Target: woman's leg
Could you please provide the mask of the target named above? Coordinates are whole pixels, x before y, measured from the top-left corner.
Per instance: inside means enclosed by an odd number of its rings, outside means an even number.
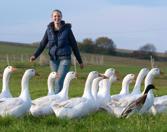
[[[53,71],[57,72],[59,65],[60,61],[56,60],[58,61],[54,61],[50,60],[50,66],[52,73]]]
[[[56,84],[55,93],[56,93],[60,92],[63,87],[64,80],[66,75],[69,71],[70,70],[71,60],[69,59],[63,59],[65,60],[60,60],[59,66],[57,71],[60,75],[60,78],[56,80]]]

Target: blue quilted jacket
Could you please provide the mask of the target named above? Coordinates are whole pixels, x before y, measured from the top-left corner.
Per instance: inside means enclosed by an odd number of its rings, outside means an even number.
[[[64,59],[71,59],[71,56],[72,50],[76,58],[80,65],[82,62],[82,61],[77,44],[75,38],[71,29],[71,24],[67,24],[63,21],[61,21],[62,26],[59,31],[54,30],[54,23],[52,22],[49,24],[44,35],[43,39],[41,41],[39,46],[34,54],[35,57],[37,58],[42,52],[45,48],[47,44],[48,46],[48,53],[50,57],[51,60]]]

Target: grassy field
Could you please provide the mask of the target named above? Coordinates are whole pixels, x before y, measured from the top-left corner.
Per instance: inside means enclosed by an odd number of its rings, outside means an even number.
[[[0,131],[5,132],[17,131],[24,132],[30,131],[35,132],[39,132],[39,131],[43,132],[62,131],[70,132],[77,131],[85,132],[90,131],[96,132],[104,131],[106,132],[111,131],[122,132],[147,131],[152,132],[163,131],[167,131],[167,127],[166,125],[167,119],[167,115],[163,114],[158,115],[154,116],[150,115],[141,115],[143,116],[135,115],[127,119],[118,119],[109,114],[104,111],[99,111],[88,116],[80,119],[69,120],[67,119],[57,119],[54,115],[42,117],[33,117],[30,115],[26,115],[25,117],[17,118],[10,117],[0,118]],[[78,73],[79,75],[78,79],[72,81],[70,86],[69,95],[71,97],[81,96],[83,92],[84,84],[87,76],[90,71],[96,70],[100,72],[104,72],[106,68],[112,67],[116,69],[119,73],[119,80],[112,85],[111,90],[111,94],[119,93],[122,79],[127,73],[133,73],[137,74],[142,67],[146,67],[150,68],[150,64],[149,61],[142,60],[138,60],[129,58],[113,57],[105,56],[104,59],[104,65],[86,65],[84,69],[80,70],[77,66]],[[10,63],[19,69],[14,73],[12,74],[10,84],[10,88],[13,96],[18,96],[20,93],[20,84],[21,78],[25,70],[29,68],[35,68],[40,75],[40,76],[32,78],[30,81],[30,92],[32,99],[38,98],[47,94],[47,77],[50,71],[49,66],[41,66],[35,63],[31,64],[27,62],[22,63],[18,62]],[[154,83],[159,90],[154,92],[156,96],[167,94],[167,75],[161,75],[154,80]],[[28,50],[27,47],[22,48],[18,47],[13,47],[13,49],[20,49],[20,51],[15,51],[7,50],[10,46],[4,50],[4,54],[8,53],[9,55],[18,52],[31,53],[35,50],[30,47]],[[156,62],[156,63],[164,73],[167,73],[167,62]],[[0,74],[2,74],[4,68],[7,64],[0,62]],[[130,89],[133,89],[134,83],[130,84]],[[89,56],[89,54],[82,54],[82,56]],[[71,70],[74,70],[74,67],[72,65]],[[0,50],[0,56],[2,53]],[[0,81],[0,87],[2,84]],[[0,78],[2,81],[2,76]]]

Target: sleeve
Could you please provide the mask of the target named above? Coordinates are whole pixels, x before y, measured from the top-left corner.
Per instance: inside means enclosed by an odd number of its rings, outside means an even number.
[[[46,30],[42,40],[41,41],[38,48],[37,49],[34,54],[35,58],[36,58],[42,53],[46,46],[48,42],[48,39],[47,32]]]
[[[79,48],[78,48],[76,40],[71,29],[70,28],[69,38],[70,44],[73,52],[79,64],[82,64],[82,62],[83,64],[82,59],[80,55]]]

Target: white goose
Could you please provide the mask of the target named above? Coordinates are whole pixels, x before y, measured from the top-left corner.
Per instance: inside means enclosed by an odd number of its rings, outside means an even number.
[[[102,86],[104,87],[102,87],[100,92],[98,92],[97,98],[98,104],[99,102],[99,107],[101,107],[104,103],[109,101],[111,99],[110,90],[112,83],[116,81],[117,79],[116,75],[114,74],[112,75],[111,75],[109,79],[103,79],[102,82],[103,83]]]
[[[22,89],[21,87],[21,93],[19,97],[11,98],[6,98],[5,100],[1,101],[0,102],[0,116],[4,116],[11,115],[9,116],[19,117],[23,115],[27,112],[28,112],[31,105],[31,98],[29,92],[29,82],[30,78],[34,76],[35,74],[35,70],[33,69],[30,69],[26,70],[22,78],[21,85]]]
[[[12,97],[9,87],[9,81],[11,73],[12,73],[17,69],[11,66],[7,66],[4,70],[3,74],[2,85],[2,90],[0,94],[0,99],[5,98],[11,98]]]
[[[80,97],[72,98],[66,101],[64,101],[60,103],[54,103],[52,104],[52,108],[57,117],[62,118],[78,118],[86,115],[96,110],[96,104],[91,93],[91,88],[93,79],[94,79],[99,76],[99,73],[96,71],[91,71],[88,76],[86,81],[85,86],[84,92],[82,97]]]
[[[113,101],[106,103],[105,107],[102,107],[110,113],[114,114],[115,116],[120,117],[122,112],[128,105],[129,104],[143,95],[143,93],[139,94],[137,94],[129,96],[129,95],[126,96],[122,98],[117,102],[113,102]],[[143,113],[148,112],[148,111],[151,107],[153,105],[154,97],[152,89],[148,92],[145,102],[140,110],[140,113]],[[146,91],[147,86],[153,83],[153,81],[154,77],[160,74],[160,70],[158,68],[154,68],[150,70],[145,79],[145,87],[144,91]]]
[[[111,100],[118,100],[123,97],[129,94],[129,87],[130,83],[134,80],[135,76],[134,74],[127,74],[124,78],[122,82],[122,88],[119,94],[113,95],[111,96]]]
[[[99,83],[102,79],[107,79],[108,77],[104,75],[104,77],[98,77],[93,80],[92,85],[92,95],[93,97],[97,107],[95,111],[97,111],[98,110],[100,105],[99,101],[99,97],[97,96]],[[105,80],[104,83],[106,83],[106,82]],[[107,85],[108,84],[106,84],[106,85]]]
[[[113,68],[110,68],[106,69],[106,70],[104,74],[106,77],[110,78],[110,75],[111,77],[114,73],[115,75],[115,69]],[[103,94],[103,90],[104,92],[103,87],[103,81],[102,79],[99,83],[99,87],[98,94]]]
[[[142,93],[141,92],[141,87],[142,81],[143,81],[145,76],[148,74],[149,70],[146,68],[142,68],[139,73],[136,80],[135,85],[132,92],[131,91],[131,95],[138,94]]]
[[[58,103],[62,101],[64,101],[68,99],[68,92],[70,83],[72,79],[76,78],[76,73],[72,71],[68,72],[65,78],[62,90],[57,94],[49,94],[46,96],[38,98],[32,101],[32,105],[31,106],[30,111],[33,116],[37,116],[53,114],[54,113],[51,107],[51,103]],[[54,87],[52,86],[56,83],[54,83],[57,76],[56,77],[56,72],[51,72],[48,78],[48,86],[50,90],[49,90],[50,92],[48,93],[53,93]]]

